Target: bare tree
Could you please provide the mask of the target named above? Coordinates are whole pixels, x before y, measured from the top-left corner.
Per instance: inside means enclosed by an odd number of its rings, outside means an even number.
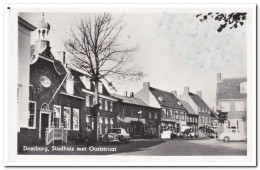
[[[77,68],[82,70],[86,72],[95,86],[95,93],[94,108],[92,109],[94,121],[94,140],[97,140],[98,136],[98,118],[99,94],[98,87],[101,80],[105,80],[111,88],[115,89],[112,82],[107,79],[108,77],[123,80],[130,80],[137,81],[144,77],[144,73],[138,69],[134,66],[130,66],[130,62],[132,61],[131,54],[138,50],[138,46],[130,47],[125,47],[127,41],[125,41],[121,34],[124,27],[124,25],[122,21],[122,17],[116,20],[109,13],[102,13],[104,14],[97,15],[93,17],[84,18],[77,22],[76,21],[75,27],[71,27],[71,31],[69,34],[69,38],[65,41],[64,45],[66,49],[73,57],[71,61],[73,65]]]

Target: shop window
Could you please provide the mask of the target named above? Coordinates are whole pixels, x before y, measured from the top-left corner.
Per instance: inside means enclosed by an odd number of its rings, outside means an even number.
[[[35,129],[36,127],[36,102],[32,101],[29,101],[29,115],[30,113],[29,118],[28,127],[31,129]]]
[[[61,115],[61,106],[55,105],[53,107],[53,112],[54,116],[53,114],[53,120],[54,126],[55,128],[59,128],[60,127]]]
[[[79,129],[79,109],[73,108],[73,130],[78,131]]]
[[[64,107],[64,128],[67,128],[65,129],[70,130],[71,126],[71,109],[68,107]]]

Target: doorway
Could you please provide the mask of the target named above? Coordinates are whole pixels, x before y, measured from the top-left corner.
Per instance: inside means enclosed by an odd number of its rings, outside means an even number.
[[[40,115],[40,132],[39,136],[40,135],[39,137],[41,138],[45,138],[46,127],[47,128],[51,127],[50,126],[50,114],[48,113],[42,112]]]

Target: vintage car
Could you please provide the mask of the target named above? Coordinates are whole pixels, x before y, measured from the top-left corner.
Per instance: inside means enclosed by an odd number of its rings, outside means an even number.
[[[124,130],[126,129],[120,128],[114,128],[110,129],[106,134],[104,134],[100,137],[100,141],[103,143],[107,143],[112,142],[119,143],[123,142],[128,143],[130,139],[130,135]]]
[[[245,138],[245,133],[241,133],[239,130],[235,129],[232,129],[228,130],[222,133],[218,136],[218,140],[223,140],[224,142],[237,141],[241,141],[245,140],[246,136]]]

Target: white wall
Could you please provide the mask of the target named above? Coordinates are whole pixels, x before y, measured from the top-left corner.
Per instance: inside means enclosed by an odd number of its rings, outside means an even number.
[[[18,28],[18,85],[20,85],[20,91],[18,107],[18,112],[19,128],[17,129],[23,128],[21,127],[26,128],[28,127],[29,111],[29,78],[30,58],[30,40],[31,32],[21,25],[19,23]]]

